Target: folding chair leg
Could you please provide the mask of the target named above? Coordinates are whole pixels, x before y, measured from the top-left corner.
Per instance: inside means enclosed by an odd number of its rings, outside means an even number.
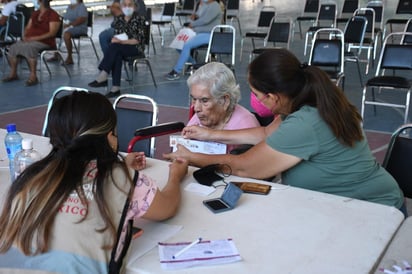
[[[95,55],[97,59],[97,61],[99,61],[99,57],[95,46],[93,41],[91,37],[89,37],[89,39],[93,48]]]
[[[406,96],[405,109],[404,124],[406,124],[408,120],[409,106],[410,99],[410,95],[411,89],[409,89]]]
[[[356,61],[356,62],[358,73],[359,78],[360,82],[360,85],[363,86],[363,82],[360,68],[359,60]]]

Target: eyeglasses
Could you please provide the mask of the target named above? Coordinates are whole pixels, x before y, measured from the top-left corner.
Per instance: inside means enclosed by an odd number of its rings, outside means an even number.
[[[191,104],[195,105],[197,101],[198,102],[201,104],[201,105],[206,107],[211,105],[214,100],[214,98],[210,97],[206,97],[196,98],[191,95],[190,94]]]

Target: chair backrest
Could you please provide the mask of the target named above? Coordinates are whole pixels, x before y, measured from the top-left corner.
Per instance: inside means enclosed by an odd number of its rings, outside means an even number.
[[[352,14],[355,10],[359,8],[359,1],[357,0],[345,0],[342,7],[341,14],[348,14],[348,13]]]
[[[26,5],[19,3],[16,7],[16,12],[22,12],[24,16],[25,22],[24,20],[25,26],[26,26],[29,21],[34,10],[34,7],[27,7]]]
[[[324,22],[330,22],[330,27],[336,26],[337,9],[335,3],[325,3],[320,5],[316,23],[317,26],[326,25]]]
[[[412,70],[412,44],[388,44],[389,39],[394,39],[395,36],[401,37],[405,35],[412,35],[412,33],[399,32],[395,32],[388,35],[385,39],[376,71],[376,76],[383,74],[385,69],[396,70]]]
[[[6,37],[15,41],[24,37],[25,18],[22,12],[15,12],[14,14],[10,14],[10,15],[7,19],[7,25],[4,38],[5,37],[6,39]]]
[[[286,19],[288,18],[283,19],[279,18],[272,18],[272,21],[269,29],[268,34],[264,41],[265,45],[269,42],[273,43],[275,47],[277,42],[278,43],[284,43],[286,44],[286,48],[289,49],[290,45],[293,24],[292,19]]]
[[[378,28],[383,29],[384,10],[384,6],[382,1],[369,1],[366,7],[368,8],[372,8],[375,12],[375,27],[380,27]]]
[[[372,40],[374,38],[375,30],[375,10],[371,8],[360,8],[356,10],[353,15],[356,16],[362,16],[366,18],[367,22],[366,33],[367,33],[371,36]]]
[[[318,0],[306,0],[304,8],[303,13],[318,13],[320,4],[320,1]]]
[[[48,129],[48,119],[51,108],[56,100],[57,99],[66,95],[72,94],[75,91],[81,91],[90,92],[86,89],[77,87],[65,86],[63,86],[56,89],[49,100],[44,120],[43,124],[42,133],[43,136],[49,136]]]
[[[182,9],[180,10],[190,12],[194,12],[195,8],[195,2],[197,1],[193,0],[184,0],[183,3]]]
[[[412,0],[399,0],[398,3],[396,11],[396,14],[412,14]]]
[[[309,60],[309,65],[312,65],[322,67],[333,67],[339,72],[343,73],[344,69],[344,42],[343,40],[344,34],[342,30],[335,28],[324,28],[316,31],[313,37],[312,46],[310,55]],[[319,38],[322,34],[328,34],[329,39]]]
[[[382,165],[394,178],[403,192],[406,197],[412,198],[412,158],[411,160],[412,152],[412,139],[407,137],[399,136],[405,133],[412,128],[412,124],[405,124],[399,128],[393,133],[389,143],[387,151]],[[410,130],[409,135],[410,137]]]
[[[412,18],[410,18],[407,22],[405,26],[404,32],[412,33]],[[404,44],[412,44],[412,36],[408,35],[404,35],[402,38],[401,43]]]
[[[258,29],[261,28],[265,28],[269,27],[272,19],[275,15],[276,12],[275,7],[271,6],[266,6],[262,7],[261,11],[260,11],[257,25]]]
[[[347,51],[351,49],[351,44],[356,44],[359,52],[361,51],[366,31],[367,24],[367,20],[365,17],[361,16],[352,16],[348,21],[345,27],[344,32],[344,41],[346,45],[348,45]]]
[[[149,126],[153,126],[157,124],[158,110],[157,103],[151,98],[147,96],[132,94],[123,94],[114,100],[113,106],[116,112],[118,120],[117,125],[119,148],[120,151],[125,152],[127,151],[129,142],[134,136],[136,129],[143,128]],[[154,137],[140,142],[136,146],[136,150],[145,152],[146,156],[150,157],[154,155],[155,145]]]
[[[164,3],[162,14],[161,16],[164,17],[174,17],[175,15],[175,2],[172,2],[168,3]]]
[[[234,66],[235,64],[235,43],[236,31],[234,27],[230,25],[217,25],[212,29],[205,60],[206,63],[210,61],[211,54],[220,55],[231,55],[231,65]]]
[[[238,0],[227,0],[226,7],[226,11],[228,12],[233,10],[234,11],[238,11],[240,7],[240,1]]]
[[[158,125],[146,127],[145,128],[137,129],[134,134],[135,136],[129,142],[127,152],[131,152],[136,150],[134,148],[136,143],[143,140],[147,140],[147,139],[170,134],[182,131],[182,130],[185,126],[186,125],[182,122],[171,122],[167,123],[159,124]],[[154,153],[153,155],[150,155],[150,157],[154,157]]]

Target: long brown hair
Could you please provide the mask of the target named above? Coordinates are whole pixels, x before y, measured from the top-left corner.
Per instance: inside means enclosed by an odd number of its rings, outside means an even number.
[[[249,81],[250,85],[260,92],[266,93],[279,93],[288,97],[291,101],[291,112],[295,112],[305,105],[311,106],[317,108],[320,116],[327,124],[338,139],[344,144],[350,146],[354,146],[355,142],[359,141],[363,139],[363,133],[361,127],[362,118],[354,105],[349,102],[342,90],[333,83],[325,72],[314,66],[308,66],[299,62],[299,61],[292,53],[285,49],[271,49],[260,55],[249,65]]]
[[[92,160],[97,160],[97,176],[93,183],[94,196],[100,213],[104,222],[104,227],[96,229],[99,233],[109,229],[114,240],[116,236],[116,228],[111,219],[106,200],[110,198],[105,196],[104,188],[115,164],[121,166],[128,175],[126,167],[117,154],[108,143],[107,134],[116,129],[116,114],[109,101],[102,95],[98,93],[74,92],[73,94],[57,99],[54,103],[49,114],[48,127],[52,149],[50,153],[43,159],[30,165],[13,183],[8,193],[0,218],[0,252],[6,252],[14,243],[25,255],[30,255],[47,252],[53,224],[59,209],[73,191],[76,191],[83,204],[87,207],[87,202],[82,180],[87,164]]]

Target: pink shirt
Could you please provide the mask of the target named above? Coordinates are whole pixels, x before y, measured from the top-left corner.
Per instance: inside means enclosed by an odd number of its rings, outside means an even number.
[[[255,116],[255,115],[241,105],[237,104],[233,113],[229,121],[225,125],[223,129],[226,130],[232,130],[243,129],[248,128],[259,127],[260,125]],[[187,126],[194,125],[200,125],[201,127],[200,121],[196,113],[193,116],[187,124]],[[227,153],[228,153],[239,145],[227,145]]]

